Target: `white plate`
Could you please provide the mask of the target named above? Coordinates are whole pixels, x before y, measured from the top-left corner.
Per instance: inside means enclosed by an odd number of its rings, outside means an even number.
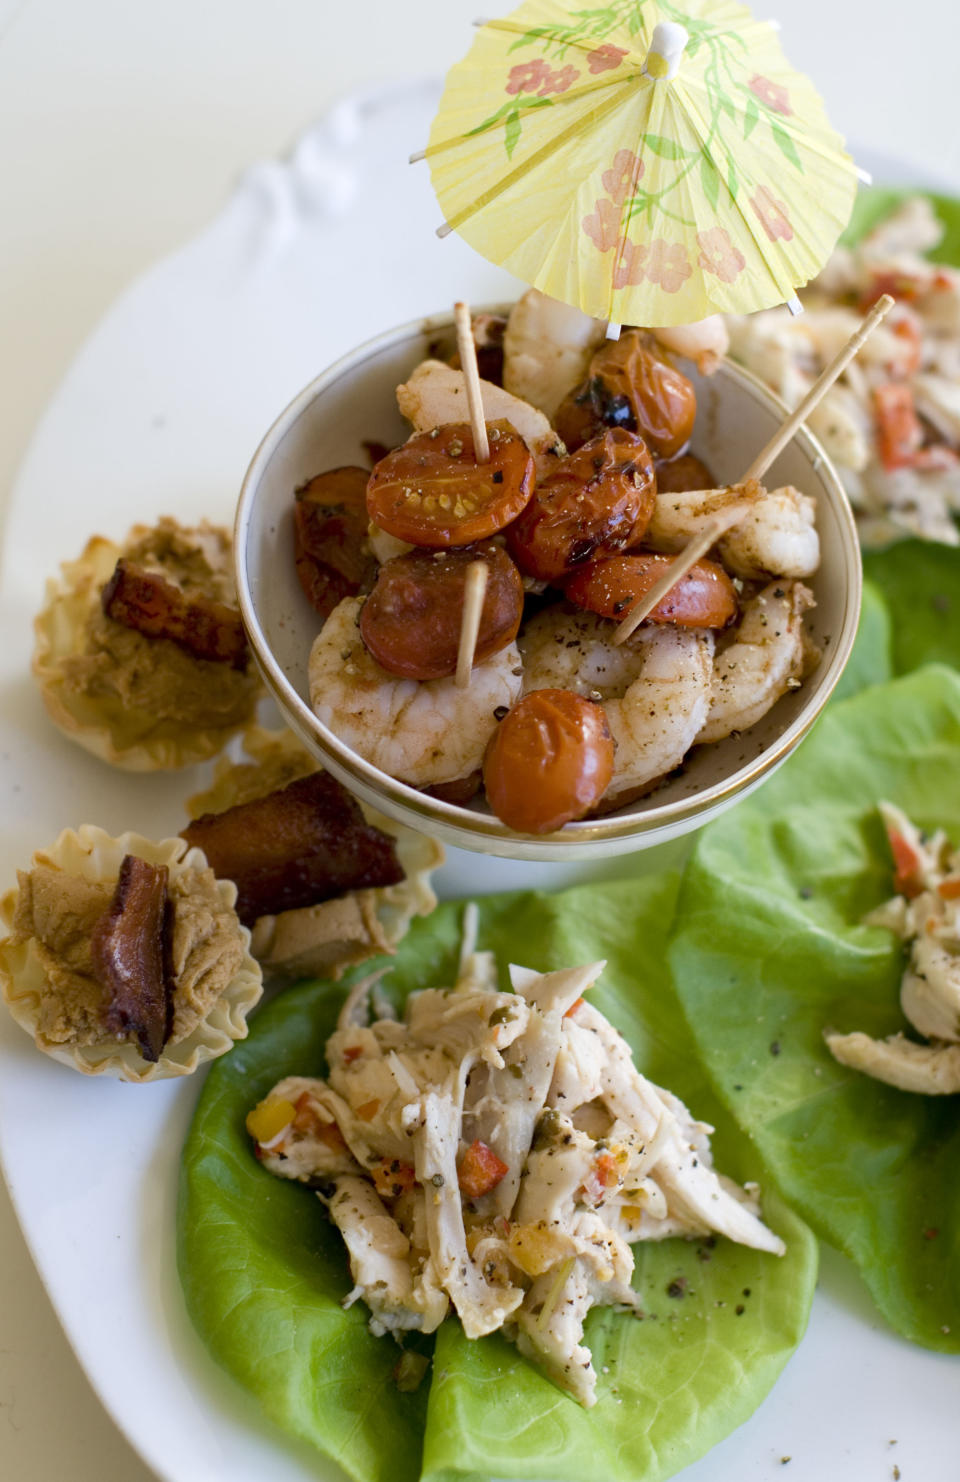
[[[407,85],[345,104],[304,138],[290,161],[252,169],[221,217],[196,242],[152,271],[123,297],[83,349],[41,424],[13,495],[5,545],[0,622],[0,784],[4,800],[1,881],[67,824],[94,820],[112,832],[174,833],[183,823],[182,798],[197,787],[200,775],[126,777],[87,757],[48,725],[28,675],[31,617],[40,603],[44,578],[95,530],[120,536],[132,521],[165,513],[229,520],[245,467],[262,433],[296,390],[342,352],[374,332],[464,294],[477,301],[509,295],[510,281],[454,238],[439,244],[432,234],[439,217],[424,171],[407,169],[406,154],[423,143],[436,94],[430,85]],[[147,1463],[167,1482],[334,1482],[339,1470],[260,1420],[248,1397],[214,1366],[186,1320],[175,1267],[175,1208],[179,1152],[201,1080],[140,1087],[90,1082],[43,1058],[5,1013],[0,1016],[0,1154],[23,1231],[65,1331],[104,1405]],[[809,1333],[771,1396],[749,1423],[683,1474],[684,1482],[739,1482],[777,1477],[809,1482],[838,1477],[877,1482],[900,1465],[905,1481],[954,1482],[956,1361],[910,1347],[885,1329],[848,1265],[828,1252]],[[550,887],[627,868],[538,866],[460,854],[442,872],[445,895],[533,884]]]

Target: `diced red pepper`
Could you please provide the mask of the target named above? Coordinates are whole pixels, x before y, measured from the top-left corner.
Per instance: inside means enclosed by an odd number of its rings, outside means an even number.
[[[291,1124],[295,1132],[314,1137],[332,1151],[341,1152],[345,1150],[347,1145],[335,1121],[324,1119],[312,1094],[306,1090],[300,1095],[295,1104],[295,1115]]]
[[[913,845],[901,834],[895,831],[889,831],[888,836],[895,867],[894,887],[897,892],[911,898],[919,894],[921,888],[918,876],[922,863],[922,857]]]
[[[960,899],[960,876],[954,876],[943,880],[938,887],[938,892],[941,898],[948,900],[956,899]]]
[[[465,1197],[469,1199],[476,1199],[489,1192],[501,1181],[508,1171],[508,1166],[482,1140],[475,1140],[467,1149],[458,1165],[458,1180],[460,1188]]]
[[[603,1153],[597,1159],[595,1165],[595,1171],[598,1179],[605,1189],[615,1186],[619,1180],[619,1171],[617,1162],[611,1154]]]
[[[909,347],[909,355],[903,362],[898,361],[898,368],[903,375],[914,375],[920,368],[922,361],[922,335],[914,315],[909,312],[890,324],[890,328],[896,337],[903,340]]]
[[[620,1181],[619,1167],[616,1159],[608,1152],[603,1152],[597,1156],[590,1171],[584,1181],[583,1188],[586,1196],[595,1206],[601,1202],[607,1190],[617,1187]]]
[[[348,1046],[343,1051],[342,1057],[345,1064],[350,1064],[364,1053],[362,1046]]]
[[[563,1017],[569,1017],[575,1014],[579,1007],[583,1005],[585,1001],[581,995],[574,1002],[564,1013]]]
[[[372,1121],[377,1114],[381,1104],[379,1099],[374,1099],[357,1107],[356,1114],[359,1119],[366,1122]]]
[[[317,1134],[319,1140],[333,1152],[344,1152],[347,1148],[347,1144],[336,1122],[329,1122],[321,1125]]]
[[[915,410],[912,388],[908,384],[900,382],[888,382],[876,388],[874,395],[879,455],[885,469],[891,470],[912,465],[923,442],[923,431]]]
[[[370,1166],[370,1172],[376,1191],[381,1197],[393,1198],[411,1190],[416,1182],[414,1166],[396,1159],[383,1158],[379,1163]]]
[[[320,1116],[317,1104],[310,1092],[305,1091],[300,1095],[295,1103],[295,1115],[291,1124],[294,1130],[303,1134],[318,1136],[322,1135],[322,1130],[326,1124]]]

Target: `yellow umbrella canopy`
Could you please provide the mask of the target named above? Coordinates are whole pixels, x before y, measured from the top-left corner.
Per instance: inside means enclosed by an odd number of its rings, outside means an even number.
[[[851,214],[857,174],[809,79],[788,67],[773,26],[755,21],[736,0],[687,0],[682,9],[664,0],[618,0],[599,8],[575,9],[556,0],[527,0],[507,17],[481,26],[468,56],[451,69],[425,152],[446,223],[485,256],[550,295],[610,321],[656,326],[689,323],[715,312],[746,312],[786,302],[821,269]]]

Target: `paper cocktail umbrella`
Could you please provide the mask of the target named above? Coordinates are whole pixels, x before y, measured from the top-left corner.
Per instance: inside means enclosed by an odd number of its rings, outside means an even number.
[[[682,8],[661,0],[624,0],[587,10],[553,0],[526,0],[509,17],[483,23],[466,58],[451,69],[425,152],[448,230],[455,230],[483,255],[545,292],[604,320],[651,326],[691,323],[715,312],[746,312],[786,302],[821,269],[850,216],[857,172],[809,79],[788,67],[772,25],[755,21],[745,7],[730,0],[687,0]]]

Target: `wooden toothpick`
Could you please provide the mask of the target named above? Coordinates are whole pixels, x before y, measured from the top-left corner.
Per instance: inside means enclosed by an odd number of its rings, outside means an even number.
[[[482,559],[470,563],[466,570],[464,597],[455,683],[458,688],[465,689],[469,687],[488,577],[488,566]]]
[[[804,399],[750,465],[741,482],[760,481],[806,419],[839,377],[873,331],[894,305],[891,295],[883,295],[834,359],[819,376]],[[692,567],[724,534],[744,517],[755,500],[745,495],[743,501],[718,513],[684,549],[646,596],[635,605],[616,629],[613,639],[615,645],[621,645]]]
[[[490,454],[486,428],[475,345],[469,309],[465,302],[457,302],[454,306],[455,321],[460,362],[465,381],[470,420],[472,428],[477,462],[482,464],[489,461]]]

